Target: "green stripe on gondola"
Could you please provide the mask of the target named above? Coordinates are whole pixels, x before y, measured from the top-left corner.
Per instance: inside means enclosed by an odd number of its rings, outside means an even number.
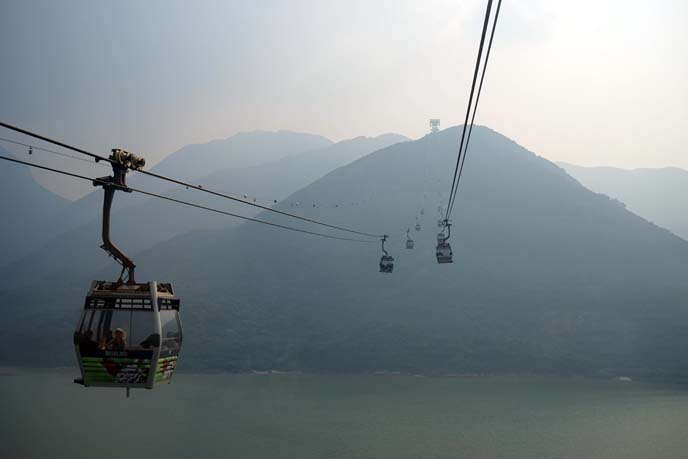
[[[82,362],[82,366],[94,366],[115,365],[123,367],[136,367],[140,366],[151,367],[150,362],[117,362],[106,360],[98,362]]]
[[[88,360],[84,358],[82,361],[83,364],[101,364],[105,362],[129,365],[143,364],[150,365],[152,359],[125,359],[101,358],[89,358]]]
[[[172,368],[168,369],[161,369],[156,371],[155,374],[163,374],[167,373],[172,374],[174,371],[174,369]]]
[[[102,361],[104,362],[82,362],[83,367],[96,367],[115,364],[124,367],[150,368],[150,363],[128,363],[112,362],[108,362]]]
[[[177,367],[173,366],[160,366],[155,369],[156,373],[157,372],[173,370]]]
[[[113,378],[117,377],[117,373],[113,375],[113,374],[104,370],[102,371],[88,371],[84,372],[84,376],[87,378],[94,377],[104,377]],[[140,373],[145,376],[148,375],[148,371],[144,371]]]
[[[88,368],[90,369],[85,369],[84,373],[87,375],[91,375],[92,374],[96,375],[101,374],[108,375],[112,375],[112,373],[108,371],[104,368]],[[149,370],[147,369],[143,369],[145,370],[140,370],[141,374],[148,374]]]
[[[85,363],[90,362],[99,363],[105,361],[119,363],[150,363],[152,359],[137,359],[133,358],[113,357],[83,357],[81,361]]]

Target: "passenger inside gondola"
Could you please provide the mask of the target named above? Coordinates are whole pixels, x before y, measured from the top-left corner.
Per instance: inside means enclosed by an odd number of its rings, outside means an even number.
[[[127,334],[122,328],[117,328],[114,332],[114,337],[108,344],[107,348],[110,350],[125,350],[127,346],[126,342]]]

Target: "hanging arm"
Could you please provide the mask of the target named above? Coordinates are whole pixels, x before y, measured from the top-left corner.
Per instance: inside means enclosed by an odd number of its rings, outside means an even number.
[[[102,236],[103,244],[100,246],[121,265],[122,269],[118,283],[123,283],[126,270],[126,284],[135,284],[134,270],[136,266],[133,261],[114,245],[110,239],[110,226],[112,202],[113,202],[115,191],[119,190],[130,193],[131,191],[126,184],[126,174],[129,168],[137,170],[145,165],[145,160],[131,153],[117,149],[113,149],[110,157],[113,170],[113,176],[103,177],[97,179],[93,182],[94,186],[102,186],[104,190],[103,212],[102,223]]]

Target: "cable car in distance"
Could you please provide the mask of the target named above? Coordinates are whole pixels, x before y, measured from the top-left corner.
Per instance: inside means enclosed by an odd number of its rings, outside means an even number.
[[[384,245],[388,235],[384,235],[381,240],[382,244],[382,250],[383,254],[380,260],[379,267],[379,272],[384,273],[392,273],[394,266],[394,257],[390,256],[385,249]]]
[[[416,232],[420,232],[421,230],[421,225],[418,221],[415,225],[415,230]]]
[[[450,245],[448,241],[450,236],[450,231],[451,224],[446,218],[443,222],[443,226],[448,229],[448,234],[445,236],[443,231],[438,234],[437,238],[436,255],[438,264],[453,263],[453,253]]]
[[[414,247],[414,240],[411,238],[410,233],[410,229],[407,229],[406,237],[407,235],[406,244],[406,249],[413,249]]]
[[[89,292],[86,297],[82,314],[74,334],[74,346],[81,374],[74,382],[87,387],[114,387],[125,388],[128,397],[131,388],[142,388],[151,389],[157,385],[170,382],[175,369],[182,342],[182,328],[179,314],[180,302],[169,283],[150,282],[137,283],[134,275],[135,263],[110,241],[110,214],[115,191],[131,192],[126,183],[126,174],[129,169],[138,170],[145,165],[144,159],[123,150],[113,149],[109,158],[113,169],[113,176],[95,179],[92,185],[104,187],[104,197],[102,231],[103,249],[123,267],[117,282],[93,281]]]

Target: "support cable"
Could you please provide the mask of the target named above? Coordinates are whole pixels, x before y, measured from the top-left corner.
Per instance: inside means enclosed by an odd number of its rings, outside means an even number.
[[[377,243],[378,241],[348,238],[330,235],[301,229],[244,216],[197,204],[181,200],[135,188],[126,187],[126,189],[137,193],[196,208],[241,219],[278,228],[302,233],[321,237],[351,242],[368,243]],[[72,177],[103,185],[112,185],[110,182],[81,175],[62,170],[36,164],[0,155],[0,159],[32,167],[39,169]],[[124,188],[116,186],[116,187],[124,190]]]
[[[141,174],[149,176],[207,193],[227,199],[275,213],[293,218],[337,230],[374,238],[380,238],[382,235],[364,232],[340,226],[330,224],[276,209],[266,206],[248,201],[222,193],[204,188],[202,185],[196,185],[148,171],[133,169],[129,169]],[[0,121],[0,126],[62,147],[88,156],[92,158],[97,162],[102,161],[113,163],[110,159],[64,143]]]

